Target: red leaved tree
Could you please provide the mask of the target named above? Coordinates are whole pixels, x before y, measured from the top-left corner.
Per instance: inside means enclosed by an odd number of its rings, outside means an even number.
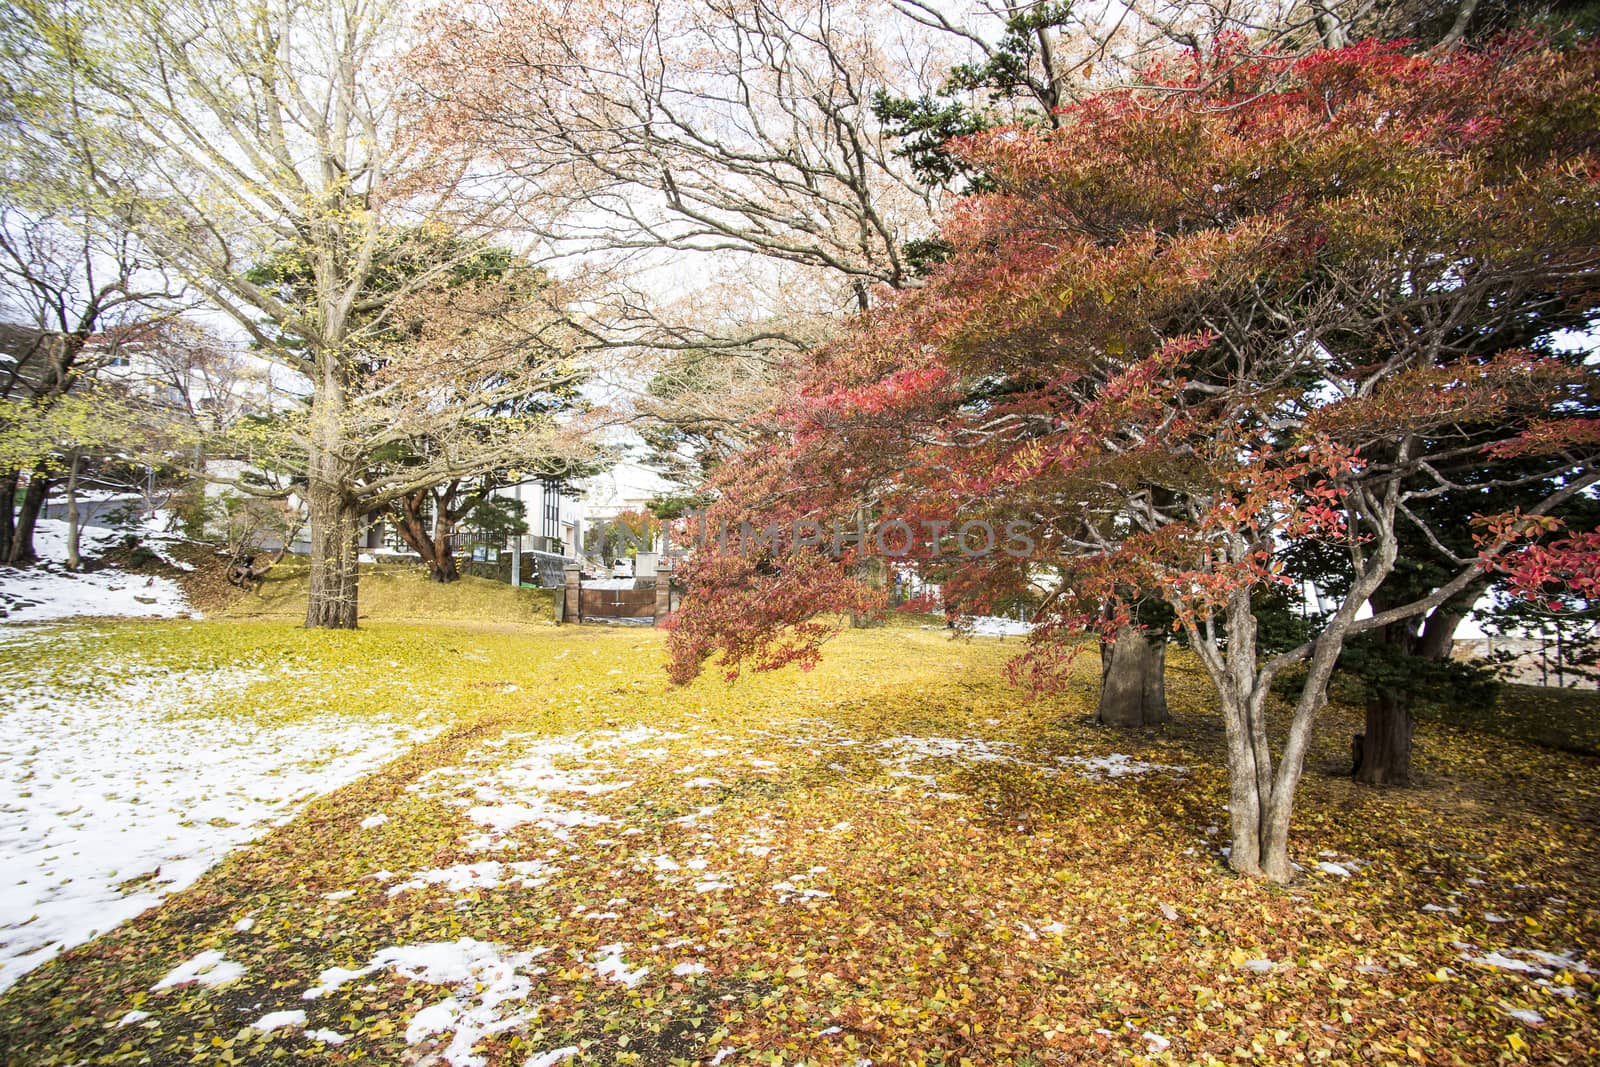
[[[1106,93],[1064,110],[1057,131],[992,130],[956,144],[998,187],[959,204],[942,231],[957,253],[924,289],[898,296],[810,366],[804,392],[783,411],[784,435],[726,472],[685,576],[690,586],[672,641],[674,677],[689,678],[717,651],[728,670],[812,661],[830,631],[824,613],[860,610],[879,595],[859,577],[870,556],[939,576],[948,596],[976,609],[1042,586],[1046,595],[1018,675],[1048,686],[1087,630],[1114,635],[1141,597],[1164,600],[1216,686],[1227,729],[1233,869],[1287,881],[1292,801],[1330,673],[1348,636],[1431,609],[1505,558],[1537,574],[1592,573],[1593,538],[1566,536],[1544,554],[1526,548],[1530,537],[1560,537],[1538,520],[1596,481],[1591,372],[1577,360],[1495,349],[1498,319],[1596,304],[1600,270],[1599,48],[1560,53],[1518,41],[1484,54],[1409,56],[1373,43],[1297,58],[1246,60],[1237,54],[1175,56],[1144,90]],[[1483,492],[1480,555],[1427,597],[1359,617],[1394,565],[1401,524],[1427,526],[1418,502],[1458,488],[1467,469]],[[1265,645],[1255,609],[1284,593],[1284,548],[1295,539],[1318,539],[1348,560],[1348,589],[1311,639],[1286,650]],[[1306,676],[1283,733],[1268,733],[1271,683],[1291,667]],[[1516,516],[1495,516],[1496,486],[1547,484],[1551,490]],[[1491,466],[1512,453],[1520,462],[1499,479]]]

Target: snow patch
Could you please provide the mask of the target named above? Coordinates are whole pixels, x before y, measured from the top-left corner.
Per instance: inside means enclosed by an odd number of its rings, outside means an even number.
[[[179,586],[171,578],[132,574],[111,566],[91,571],[70,572],[65,569],[67,524],[63,520],[39,519],[35,534],[35,548],[41,562],[31,567],[0,566],[0,621],[7,624],[47,621],[86,616],[158,618],[197,617]],[[122,537],[116,531],[85,527],[79,540],[85,559],[117,543]],[[191,569],[174,561],[169,561],[180,569]]]
[[[578,1054],[579,1050],[576,1046],[563,1047],[541,1054],[537,1054],[525,1061],[524,1067],[552,1067]]]
[[[1028,635],[1034,627],[1028,622],[992,616],[966,616],[961,619],[960,626],[961,630],[974,636],[1003,637]]]
[[[182,670],[143,662],[122,653],[103,652],[93,630],[9,631],[71,645],[75,677],[87,680],[80,688],[64,687],[45,656],[36,667],[16,666],[7,682],[9,709],[0,719],[0,897],[0,990],[64,950],[118,925],[194,882],[232,847],[255,838],[292,817],[305,803],[377,767],[407,746],[437,731],[408,724],[330,715],[280,724],[242,723],[236,715],[207,714],[214,701],[234,698],[270,675],[266,670],[236,668]]]
[[[1094,757],[1057,757],[1056,762],[1075,769],[1081,776],[1095,780],[1113,779],[1156,772],[1169,772],[1175,774],[1187,773],[1188,767],[1140,761],[1127,754],[1114,753],[1106,756]]]
[[[624,943],[617,943],[600,948],[592,965],[599,977],[618,982],[629,987],[636,985],[649,971],[649,967],[642,967],[630,970],[622,958],[622,953],[626,947]]]
[[[306,1012],[302,1010],[285,1010],[266,1014],[251,1024],[251,1028],[267,1033],[278,1029],[289,1028],[303,1029],[307,1020]]]
[[[245,972],[244,967],[236,962],[227,960],[220,950],[209,950],[198,955],[175,968],[153,986],[151,991],[159,991],[192,983],[212,987],[228,984],[241,978]]]
[[[407,980],[452,988],[452,995],[412,1014],[405,1037],[412,1046],[436,1034],[450,1034],[450,1040],[441,1057],[453,1067],[484,1067],[487,1059],[472,1052],[475,1045],[485,1037],[527,1025],[538,1017],[538,1009],[521,1007],[533,989],[530,974],[543,973],[541,968],[530,969],[531,962],[547,950],[509,953],[500,945],[464,937],[458,941],[387,947],[378,951],[363,968],[330,967],[319,974],[318,983],[302,995],[305,1000],[319,999],[356,979],[386,968]]]
[[[392,897],[409,890],[438,886],[449,892],[462,892],[472,889],[490,889],[500,887],[507,878],[507,872],[517,876],[524,887],[535,887],[547,880],[542,877],[550,868],[542,861],[525,861],[503,864],[497,860],[473,864],[460,864],[445,868],[416,871],[410,880],[390,887],[386,892]]]
[[[568,735],[554,738],[521,735],[498,739],[460,765],[432,771],[410,789],[428,797],[467,807],[466,816],[490,832],[476,843],[490,849],[508,832],[524,825],[535,825],[560,840],[567,840],[571,828],[600,826],[612,822],[611,816],[585,808],[580,800],[567,798],[607,794],[632,787],[634,781],[606,778],[614,769],[599,758],[617,748],[633,753],[647,740],[674,739],[683,735],[642,727],[629,730]],[[504,763],[504,749],[515,744],[519,750],[515,759]]]

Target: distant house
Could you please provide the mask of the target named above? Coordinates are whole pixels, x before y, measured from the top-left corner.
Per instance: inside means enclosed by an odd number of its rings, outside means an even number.
[[[459,563],[490,563],[510,574],[506,556],[520,554],[523,558],[524,580],[544,585],[560,585],[562,564],[578,558],[584,510],[581,498],[552,480],[536,479],[497,489],[494,495],[503,500],[519,500],[528,531],[517,544],[484,544],[468,523],[460,525],[451,543]],[[393,523],[380,515],[374,515],[363,539],[363,549],[375,557],[415,558],[415,554],[400,536]],[[301,552],[309,547],[303,539],[294,549]]]

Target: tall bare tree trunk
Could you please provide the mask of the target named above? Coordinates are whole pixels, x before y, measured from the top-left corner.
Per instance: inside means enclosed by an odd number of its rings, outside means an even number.
[[[349,461],[342,456],[345,381],[337,359],[325,353],[319,357],[319,374],[313,403],[307,491],[310,526],[310,584],[306,628],[357,629],[358,607],[358,538],[364,515],[353,494],[353,473]]]
[[[452,541],[453,533],[441,536],[437,545],[435,557],[437,561],[432,576],[435,581],[443,583],[449,583],[458,580],[460,576],[455,557],[453,553]]]
[[[305,626],[311,628],[355,629],[357,625],[358,601],[358,555],[356,542],[361,526],[361,513],[338,480],[314,475],[308,487],[310,519],[310,592]]]
[[[1148,635],[1132,626],[1119,628],[1115,642],[1101,642],[1102,681],[1097,718],[1103,724],[1124,727],[1148,726],[1170,721],[1165,692],[1164,670],[1167,641],[1159,635]]]
[[[1307,680],[1293,713],[1289,739],[1276,766],[1265,726],[1271,680],[1256,673],[1257,628],[1248,587],[1235,593],[1226,614],[1226,657],[1214,644],[1196,645],[1217,686],[1225,722],[1230,786],[1231,868],[1240,873],[1287,884],[1295,875],[1289,852],[1290,817],[1312,723],[1326,700],[1326,685],[1336,657],[1337,642],[1316,649],[1309,660]],[[1337,615],[1330,628],[1348,626],[1348,620]]]
[[[66,563],[67,568],[72,571],[78,570],[81,564],[80,553],[80,532],[78,498],[78,477],[81,460],[79,452],[74,449],[71,454],[66,491],[66,520],[67,524]]]

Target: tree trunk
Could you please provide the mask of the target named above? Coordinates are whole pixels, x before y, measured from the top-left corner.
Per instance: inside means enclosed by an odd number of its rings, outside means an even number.
[[[41,467],[31,473],[14,529],[7,561],[13,564],[32,562],[36,557],[33,541],[35,527],[47,497],[49,485],[48,478]]]
[[[66,563],[68,570],[77,571],[81,565],[80,552],[80,533],[78,499],[78,476],[81,458],[75,449],[71,455],[66,491],[66,520],[67,524]]]
[[[1225,698],[1224,716],[1227,723],[1231,844],[1229,865],[1235,872],[1284,884],[1293,880],[1295,872],[1289,853],[1289,830],[1293,801],[1299,778],[1301,754],[1287,751],[1275,771],[1271,761],[1270,750],[1264,743],[1265,690],[1257,687],[1239,707],[1229,708]],[[1296,720],[1305,713],[1297,707]]]
[[[310,582],[306,628],[355,629],[358,624],[358,538],[366,511],[356,498],[356,473],[352,462],[344,457],[349,445],[344,436],[347,378],[335,346],[318,354],[311,411],[307,493],[310,533]],[[340,337],[343,329],[332,329],[331,336]]]
[[[21,476],[15,471],[10,471],[0,478],[0,492],[4,497],[4,506],[0,510],[0,562],[9,561],[15,526],[16,498]]]
[[[357,627],[358,601],[357,537],[361,526],[361,511],[349,498],[343,485],[324,477],[314,461],[312,478],[307,489],[310,515],[310,592],[305,627],[310,628],[353,629]]]
[[[1415,722],[1411,713],[1412,692],[1404,686],[1370,682],[1360,760],[1353,773],[1354,780],[1366,785],[1405,787],[1411,785],[1411,752]],[[1382,641],[1398,646],[1406,655],[1433,661],[1448,659],[1453,648],[1454,633],[1482,592],[1485,585],[1474,583],[1463,594],[1435,608],[1423,621],[1421,634],[1414,632],[1415,621],[1393,624],[1378,631]],[[1376,611],[1393,606],[1388,600],[1374,597]]]
[[[1115,642],[1101,642],[1102,684],[1097,719],[1102,724],[1123,727],[1147,726],[1170,721],[1164,687],[1164,670],[1167,641],[1158,635],[1146,635],[1131,625],[1119,629]]]
[[[433,497],[432,491],[422,490],[407,494],[396,501],[392,512],[399,535],[419,556],[428,567],[430,580],[442,583],[451,583],[460,577],[450,544],[455,523],[442,514],[446,507],[436,499],[432,526],[422,518],[422,504]]]
[[[1402,692],[1383,690],[1369,696],[1366,703],[1365,731],[1361,743],[1361,763],[1355,774],[1356,781],[1370,785],[1407,786],[1411,785],[1410,762],[1414,722],[1409,709],[1409,696]]]
[[[442,583],[450,583],[455,581],[460,577],[453,551],[451,544],[451,534],[446,533],[436,545],[435,560],[431,575],[434,581]]]
[[[1230,847],[1227,864],[1237,873],[1286,883],[1292,879],[1293,870],[1288,851],[1288,810],[1292,802],[1292,788],[1286,799],[1278,799],[1269,751],[1258,740],[1265,702],[1259,694],[1237,701],[1224,696],[1223,707],[1228,747]]]

